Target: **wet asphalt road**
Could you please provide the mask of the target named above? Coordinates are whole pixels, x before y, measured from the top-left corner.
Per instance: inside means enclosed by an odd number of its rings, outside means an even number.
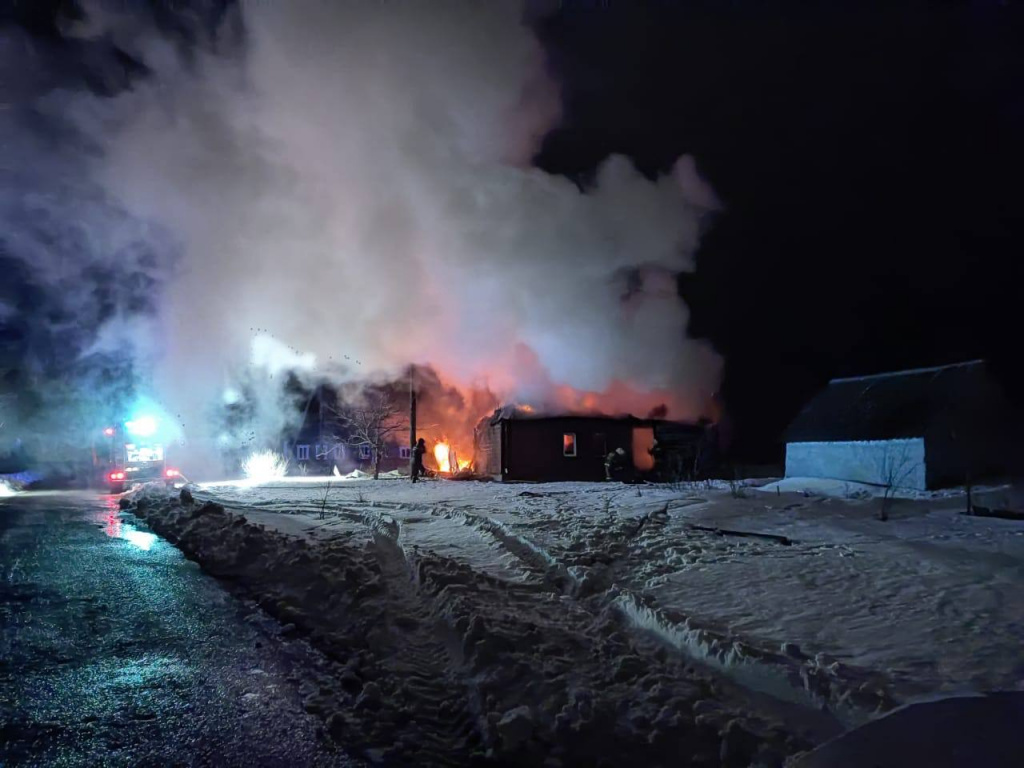
[[[355,766],[318,735],[319,721],[304,712],[299,687],[310,686],[317,657],[302,643],[283,640],[275,623],[233,596],[130,514],[120,513],[113,497],[64,493],[0,498],[0,766]]]

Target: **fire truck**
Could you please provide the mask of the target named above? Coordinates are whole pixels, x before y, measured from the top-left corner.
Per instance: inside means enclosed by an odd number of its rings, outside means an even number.
[[[136,484],[157,481],[163,481],[169,485],[184,481],[181,471],[169,465],[166,459],[166,447],[159,417],[149,415],[141,415],[112,426],[108,426],[102,430],[103,439],[94,454],[98,466],[102,468],[104,485],[112,493],[121,493]]]

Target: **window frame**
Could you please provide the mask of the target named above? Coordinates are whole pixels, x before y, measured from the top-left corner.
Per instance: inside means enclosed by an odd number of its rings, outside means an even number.
[[[410,460],[412,456],[412,448],[409,446],[399,446],[399,458],[401,459]]]
[[[368,460],[372,458],[372,448],[370,444],[366,443],[359,444],[359,457],[362,459]]]
[[[296,461],[309,461],[310,446],[309,444],[296,444],[295,449]]]
[[[563,457],[568,458],[575,458],[579,456],[578,445],[578,435],[574,432],[565,432],[563,435]],[[572,453],[568,452],[569,443],[566,439],[571,437],[571,441]]]

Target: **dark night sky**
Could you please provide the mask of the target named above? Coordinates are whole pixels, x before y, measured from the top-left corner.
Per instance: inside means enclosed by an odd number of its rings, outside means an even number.
[[[562,2],[558,11],[534,23],[563,90],[564,124],[548,136],[535,162],[549,172],[569,175],[584,185],[597,165],[611,153],[627,154],[650,176],[667,171],[680,154],[691,153],[725,205],[699,251],[697,273],[680,281],[692,311],[691,334],[709,338],[727,361],[722,397],[743,446],[772,440],[815,389],[830,377],[989,357],[1012,393],[1022,392],[1019,375],[1021,262],[1024,230],[1024,12],[1019,4],[992,2],[665,2]],[[60,42],[53,22],[61,1],[7,4],[33,34]],[[190,33],[167,4],[154,1],[169,32],[185,38]],[[218,18],[222,0],[199,2],[209,20]]]
[[[609,152],[627,153],[648,174],[663,171],[684,151],[696,155],[699,167],[727,206],[698,253],[698,272],[681,283],[693,311],[691,333],[710,338],[727,359],[722,395],[744,442],[774,437],[818,386],[831,377],[989,357],[1008,386],[1019,391],[1020,290],[1024,219],[1024,15],[1019,6],[995,3],[660,3],[570,4],[539,28],[554,69],[564,84],[566,121],[547,141],[538,161],[542,168],[583,177]]]

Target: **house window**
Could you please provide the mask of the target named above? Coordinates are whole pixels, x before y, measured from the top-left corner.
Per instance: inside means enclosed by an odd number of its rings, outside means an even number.
[[[367,459],[371,458],[371,446],[368,444],[362,444],[358,447],[360,448],[359,454],[362,459]]]
[[[412,450],[410,446],[400,446],[399,451],[399,455],[401,459],[410,459]]]
[[[309,460],[309,452],[310,446],[307,444],[303,444],[301,445],[296,445],[296,456],[297,460]]]
[[[575,457],[577,453],[576,433],[563,433],[563,455],[567,457]]]

